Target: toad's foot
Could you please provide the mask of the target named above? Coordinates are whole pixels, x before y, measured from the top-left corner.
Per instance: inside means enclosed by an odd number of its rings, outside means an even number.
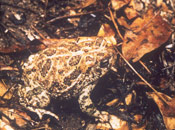
[[[50,111],[44,110],[46,109],[35,108],[31,107],[27,107],[27,109],[37,114],[40,119],[40,121],[43,117],[43,115],[49,115],[53,117],[58,120],[59,120],[59,117],[55,114]]]
[[[109,121],[109,114],[107,112],[103,111],[101,111],[97,110],[97,109],[94,105],[90,97],[90,94],[94,87],[94,84],[92,84],[83,89],[78,101],[79,101],[80,108],[82,111],[82,112],[86,113],[90,116],[96,117],[94,118],[98,120],[101,122],[105,122]]]

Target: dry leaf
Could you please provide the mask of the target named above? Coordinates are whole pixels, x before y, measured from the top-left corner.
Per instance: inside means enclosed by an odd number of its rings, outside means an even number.
[[[46,48],[46,46],[42,44],[38,45],[27,44],[26,46],[14,45],[9,46],[11,47],[0,48],[0,53],[11,53],[23,51],[26,49],[37,50],[42,50]]]
[[[31,120],[31,119],[26,113],[18,111],[19,110],[14,109],[4,108],[0,108],[0,111],[12,120],[15,120],[16,124],[21,127],[27,124],[27,121],[25,120]],[[4,123],[5,121],[7,125],[10,125],[10,123],[7,118],[3,117],[2,116],[2,120]]]
[[[129,28],[131,26],[129,26],[125,17],[121,16],[121,17],[117,19],[118,22],[120,26],[124,26],[125,28]]]
[[[163,96],[167,102],[166,103],[168,104],[165,104],[154,92],[150,93],[152,92],[148,93],[147,94],[151,97],[152,97],[155,102],[158,106],[161,113],[162,114],[165,125],[168,130],[172,130],[175,129],[175,98],[172,98],[165,94],[159,92],[159,94]]]
[[[139,127],[135,124],[132,124],[132,130],[145,130],[146,126],[146,123],[143,124],[143,125]],[[138,123],[142,120],[143,116],[141,115],[134,115],[135,121]]]
[[[115,10],[117,10],[129,3],[131,0],[111,0],[112,8]]]
[[[16,45],[12,45],[9,47],[0,48],[0,52],[3,53],[11,53],[21,51],[25,49],[25,47],[23,46]]]
[[[128,19],[130,19],[135,18],[138,14],[136,10],[130,7],[128,7],[125,9],[125,13]]]
[[[84,8],[90,6],[90,5],[95,3],[97,1],[95,0],[86,0],[81,3],[81,5],[82,3],[81,8]]]
[[[78,9],[82,9],[87,7],[91,5],[96,3],[96,0],[83,0],[79,1],[79,4],[75,3],[75,7],[70,9],[73,9],[71,10]],[[70,8],[71,7],[66,8],[69,10]]]
[[[110,26],[109,24],[102,24],[98,33],[97,36],[107,37],[110,36],[115,36],[115,32],[113,30]]]
[[[174,25],[175,25],[175,19],[174,17],[171,21],[171,24]]]
[[[135,102],[136,92],[134,91],[131,92],[133,93],[129,93],[125,98],[125,101],[126,105],[131,105],[129,104],[133,103],[134,100]]]
[[[130,27],[130,31],[127,31],[124,37],[125,40],[123,44],[122,45],[122,50],[124,57],[128,60],[132,59],[133,57],[133,62],[134,62],[138,61],[141,57],[155,49],[159,47],[164,43],[167,41],[171,34],[171,26],[165,21],[163,19],[159,14],[155,15],[154,14],[152,9],[149,9],[147,13],[143,16],[143,20],[142,18],[138,18],[132,23]]]
[[[0,97],[2,97],[5,94],[5,96],[3,97],[4,99],[11,99],[12,96],[12,93],[11,92],[6,93],[8,91],[8,87],[4,85],[2,82],[0,82]],[[6,93],[6,94],[5,93]]]
[[[130,19],[134,18],[138,16],[138,12],[136,11],[141,11],[143,8],[143,3],[133,0],[131,0],[131,1],[128,6],[128,8],[127,6],[125,10],[124,10],[126,15],[128,19]]]
[[[113,115],[110,115],[110,118],[109,123],[99,123],[97,124],[96,129],[105,130],[112,130],[110,129],[117,130],[129,130],[128,123],[125,121],[124,121]]]
[[[6,123],[8,122],[2,121],[0,118],[0,130],[15,130],[8,124]]]
[[[159,7],[162,5],[163,1],[164,0],[157,0],[156,4],[158,8]]]
[[[103,24],[100,28],[100,29],[97,35],[99,37],[104,37],[104,39],[108,42],[108,46],[116,45],[117,43],[116,39],[115,38],[115,33],[112,28],[111,28],[109,24]]]
[[[84,1],[78,1],[80,2],[79,5],[76,5],[75,9],[82,8],[80,9],[85,8],[97,2],[95,1],[97,0],[84,0],[86,1],[82,0]]]

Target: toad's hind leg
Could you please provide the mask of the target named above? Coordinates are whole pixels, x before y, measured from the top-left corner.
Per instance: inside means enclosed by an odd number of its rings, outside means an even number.
[[[82,111],[82,112],[86,113],[90,116],[92,116],[99,120],[103,122],[106,121],[108,121],[108,118],[109,114],[107,112],[103,111],[101,111],[97,110],[97,109],[93,103],[90,97],[90,95],[96,84],[92,84],[88,86],[83,89],[79,97],[78,102],[79,102],[80,108]]]
[[[59,117],[57,115],[50,111],[40,108],[28,107],[27,109],[31,111],[32,112],[36,113],[40,119],[41,120],[43,116],[44,115],[48,115],[53,117],[58,120],[59,120]]]
[[[29,87],[24,87],[20,86],[18,92],[19,98],[20,96],[19,100],[20,104],[30,111],[36,113],[38,115],[41,120],[43,116],[44,115],[46,114],[56,118],[57,120],[59,119],[57,115],[51,112],[44,109],[44,107],[48,106],[48,105],[50,102],[50,95],[47,90],[41,89],[41,87],[37,87],[33,89],[32,89]]]

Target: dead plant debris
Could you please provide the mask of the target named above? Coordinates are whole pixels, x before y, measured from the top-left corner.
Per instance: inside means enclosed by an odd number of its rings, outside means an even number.
[[[175,129],[175,74],[175,43],[174,39],[175,17],[175,1],[171,0],[110,0],[111,1],[95,0],[29,0],[25,1],[15,0],[1,0],[0,17],[0,111],[0,129],[8,130],[27,129],[41,129],[45,130],[66,129],[75,130],[80,129],[84,130],[90,128],[93,130],[98,129],[108,130],[112,129],[117,130],[162,130],[164,129],[171,130]],[[108,73],[100,80],[91,96],[100,110],[106,110],[109,114],[109,120],[106,122],[97,122],[92,118],[82,113],[77,106],[78,103],[71,100],[67,102],[63,101],[59,102],[55,99],[53,99],[47,109],[51,110],[59,116],[61,120],[57,121],[48,116],[44,116],[43,120],[39,120],[34,113],[29,112],[18,103],[17,89],[19,85],[23,84],[19,78],[22,74],[21,64],[23,64],[29,55],[36,53],[46,48],[67,42],[76,42],[80,39],[86,41],[93,40],[98,37],[102,37],[110,43],[110,47],[118,51],[118,58],[112,71]],[[13,91],[7,91],[11,86]],[[17,71],[18,76],[13,76]]]

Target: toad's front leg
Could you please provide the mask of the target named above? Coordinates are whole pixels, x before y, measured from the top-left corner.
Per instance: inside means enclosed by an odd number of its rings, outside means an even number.
[[[90,97],[90,95],[96,84],[90,84],[90,85],[84,88],[81,93],[78,100],[80,107],[80,108],[82,111],[82,112],[86,113],[90,116],[92,116],[99,120],[99,121],[104,122],[109,120],[109,114],[107,112],[103,111],[101,111],[97,110],[97,109],[94,105]]]

